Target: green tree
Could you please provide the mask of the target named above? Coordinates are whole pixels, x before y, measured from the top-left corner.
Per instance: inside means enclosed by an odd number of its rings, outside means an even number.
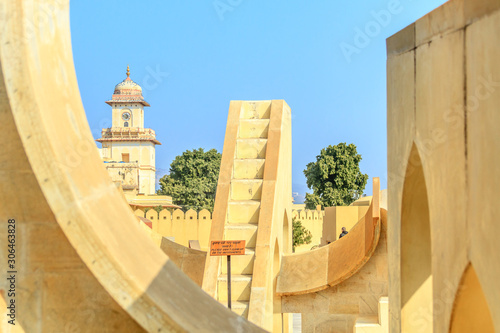
[[[146,213],[150,210],[152,209],[156,211],[158,214],[162,211],[160,210],[163,210],[163,206],[159,205],[158,206],[145,208],[145,213]]]
[[[160,195],[167,195],[172,196],[173,203],[181,206],[185,209],[191,209],[200,210],[205,208],[212,212],[213,210],[221,160],[221,154],[214,149],[205,152],[203,148],[188,150],[176,157],[170,166],[170,174],[163,176],[160,180],[160,188],[156,193]]]
[[[163,209],[163,206],[159,205],[152,208],[159,214]]]
[[[293,230],[292,241],[292,247],[293,251],[295,251],[295,247],[304,244],[310,244],[312,241],[312,236],[311,232],[304,227],[301,222],[295,218],[293,218],[292,223]]]
[[[348,205],[359,198],[362,194],[367,183],[368,175],[360,173],[359,164],[362,158],[357,152],[356,146],[353,144],[340,143],[337,145],[329,146],[321,150],[320,155],[316,156],[316,162],[309,163],[304,171],[307,181],[307,186],[314,191],[312,194],[307,193],[305,198],[306,208],[311,209],[315,209],[318,204],[326,207]]]

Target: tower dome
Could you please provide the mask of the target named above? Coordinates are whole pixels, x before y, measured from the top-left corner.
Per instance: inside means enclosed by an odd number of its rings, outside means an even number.
[[[142,96],[142,88],[130,78],[130,73],[129,66],[127,66],[127,78],[115,86],[114,94],[121,95],[138,95]]]
[[[138,102],[146,106],[150,106],[144,99],[142,95],[142,88],[130,78],[130,70],[128,65],[127,68],[127,75],[126,79],[116,85],[112,96],[112,100],[105,102],[111,106],[111,103],[132,102]]]

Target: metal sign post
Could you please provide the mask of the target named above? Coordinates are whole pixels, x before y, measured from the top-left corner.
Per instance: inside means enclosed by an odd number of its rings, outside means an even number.
[[[227,255],[227,288],[228,304],[228,308],[231,309],[231,255],[245,255],[245,240],[228,240],[226,241],[211,241],[210,254],[212,256],[220,256]]]
[[[231,309],[231,260],[230,262],[231,256],[229,255],[227,255],[227,280],[228,278],[227,285],[228,303],[228,308]]]

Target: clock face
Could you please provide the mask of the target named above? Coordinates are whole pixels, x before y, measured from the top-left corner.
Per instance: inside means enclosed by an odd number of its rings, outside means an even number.
[[[131,116],[129,112],[126,112],[122,114],[122,119],[125,120],[129,120]]]

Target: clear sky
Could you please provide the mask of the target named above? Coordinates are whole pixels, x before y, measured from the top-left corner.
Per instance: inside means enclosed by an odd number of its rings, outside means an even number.
[[[125,79],[126,65],[130,64],[131,78],[142,86],[145,98],[152,106],[145,111],[145,126],[154,129],[161,144],[156,150],[157,177],[166,174],[173,159],[184,151],[201,147],[222,152],[228,109],[230,100],[257,100],[284,99],[292,108],[292,175],[293,191],[303,195],[307,189],[303,171],[308,163],[314,161],[322,148],[342,142],[354,143],[362,156],[361,171],[370,177],[365,193],[371,194],[371,177],[380,176],[382,189],[387,187],[386,96],[386,62],[385,39],[445,2],[441,0],[304,1],[264,0],[206,0],[202,1],[158,0],[144,1],[120,0],[71,1],[71,23],[73,51],[80,92],[94,138],[100,137],[101,128],[111,126],[111,108],[103,102],[110,99],[115,85]]]

